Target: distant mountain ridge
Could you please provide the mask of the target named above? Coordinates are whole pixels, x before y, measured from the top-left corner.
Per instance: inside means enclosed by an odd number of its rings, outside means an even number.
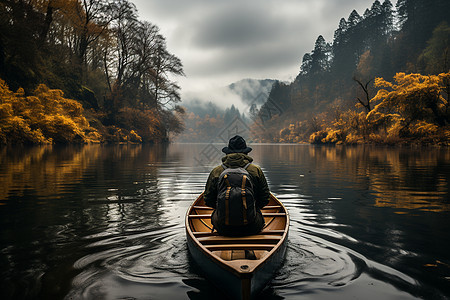
[[[267,79],[250,79],[248,78],[240,80],[222,88],[226,94],[230,93],[236,95],[242,102],[245,106],[249,107],[253,104],[255,104],[259,107],[265,103],[274,83],[279,80]],[[193,99],[189,99],[182,104],[187,110],[203,118],[207,115],[214,116],[218,114],[225,114],[226,108],[221,108],[213,101],[204,101],[195,98]],[[227,108],[231,108],[231,103]]]
[[[258,79],[244,79],[226,86],[220,87],[210,91],[210,97],[214,100],[205,101],[205,97],[195,95],[185,100],[182,104],[186,109],[187,113],[184,119],[185,125],[185,131],[177,137],[177,141],[182,142],[205,142],[216,141],[218,135],[236,116],[240,116],[242,121],[250,123],[248,116],[251,107],[259,108],[266,102],[273,85],[279,81],[270,79],[256,80]],[[226,103],[226,107],[222,106]]]
[[[228,85],[228,89],[233,93],[239,96],[245,104],[249,105],[254,104],[261,105],[267,100],[267,96],[261,96],[264,95],[269,95],[273,85],[278,80],[268,79],[264,79],[260,80],[256,79],[244,79]]]

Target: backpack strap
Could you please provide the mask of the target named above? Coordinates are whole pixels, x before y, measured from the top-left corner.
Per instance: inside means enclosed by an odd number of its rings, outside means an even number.
[[[225,224],[228,225],[229,225],[229,202],[231,186],[229,181],[227,177],[228,177],[228,174],[225,174],[224,177],[223,177],[227,186],[225,197]],[[228,168],[225,164],[221,164],[221,165],[224,170],[223,172]]]
[[[228,225],[229,225],[229,210],[230,212],[229,205],[229,200],[230,196],[231,186],[227,177],[228,177],[228,174],[225,174],[224,177],[225,183],[226,181],[227,187],[225,197],[225,224]]]
[[[242,178],[241,195],[243,207],[243,216],[244,224],[246,224],[248,223],[247,216],[247,205],[246,194],[245,189],[247,176],[245,175],[244,174]]]
[[[247,202],[245,190],[246,183],[247,177],[245,174],[243,177],[241,190],[243,203],[243,214],[244,224],[246,224],[248,223],[247,216]],[[251,163],[251,161],[244,166],[245,171],[247,169]]]

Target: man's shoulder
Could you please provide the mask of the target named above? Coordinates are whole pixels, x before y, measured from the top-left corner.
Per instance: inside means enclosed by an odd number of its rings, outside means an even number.
[[[257,165],[253,163],[250,163],[248,167],[247,166],[247,170],[261,170],[261,168]]]
[[[215,177],[219,177],[222,172],[224,171],[224,169],[222,165],[220,165],[216,166],[216,167],[212,169],[211,174]]]
[[[248,170],[249,174],[255,177],[259,177],[262,172],[261,168],[257,165],[252,163],[247,167],[247,172]]]

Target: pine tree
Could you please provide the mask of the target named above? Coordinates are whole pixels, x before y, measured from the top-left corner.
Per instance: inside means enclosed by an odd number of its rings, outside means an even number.
[[[359,24],[359,23],[362,19],[358,12],[355,10],[353,10],[350,14],[347,23],[349,28],[354,27]]]
[[[312,57],[310,53],[305,53],[303,57],[300,71],[300,75],[308,75],[311,71],[311,69]]]
[[[346,20],[344,19],[346,18],[341,18],[339,24],[338,29],[336,29],[334,33],[333,48],[334,52],[336,49],[340,44],[345,43],[345,34],[348,28],[348,25]]]
[[[342,78],[342,76],[346,76],[351,81],[351,75],[357,64],[360,55],[362,55],[364,47],[363,40],[364,42],[364,37],[361,26],[362,19],[356,10],[353,10],[349,16],[348,20],[340,19],[339,27],[335,33],[335,38],[333,42],[333,59],[331,68],[335,77]]]
[[[382,5],[382,26],[385,30],[384,35],[388,38],[389,38],[393,35],[394,31],[394,13],[393,6],[390,0],[385,0]]]
[[[311,55],[311,67],[310,72],[314,75],[325,72],[329,71],[331,56],[331,48],[329,44],[325,40],[322,35],[320,35],[316,40],[314,49]]]

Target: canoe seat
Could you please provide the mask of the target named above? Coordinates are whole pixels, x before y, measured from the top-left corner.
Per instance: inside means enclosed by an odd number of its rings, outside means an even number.
[[[209,219],[211,218],[211,214],[194,214],[187,216],[192,219]],[[262,213],[263,217],[284,217],[287,215],[284,213]]]
[[[193,206],[194,209],[210,210],[212,210],[214,209],[208,206]]]
[[[223,244],[223,245],[228,244],[277,244],[280,240],[282,236],[276,235],[250,235],[252,236],[236,237],[214,236],[198,237],[198,241],[204,245]]]
[[[275,209],[279,209],[282,207],[278,205],[270,205],[272,206],[266,205],[268,206],[265,206],[261,209],[264,210]]]
[[[260,232],[256,235],[267,235],[265,234],[272,235],[284,235],[282,234],[286,231],[282,230],[264,230]],[[201,231],[197,232],[193,232],[193,233],[196,237],[211,236],[218,236],[220,235],[216,232],[212,233],[209,231]]]
[[[234,250],[262,250],[269,251],[271,250],[276,246],[272,244],[225,244],[223,245],[205,245],[206,248],[211,251],[215,251]]]
[[[263,217],[285,217],[286,215],[286,213],[262,213]]]
[[[263,210],[274,209],[279,209],[282,207],[279,205],[267,205],[262,208]],[[212,210],[214,209],[208,206],[201,206],[197,205],[192,207],[195,209],[208,209]]]
[[[189,218],[194,219],[209,219],[211,218],[211,214],[195,214],[193,215],[189,215]]]

